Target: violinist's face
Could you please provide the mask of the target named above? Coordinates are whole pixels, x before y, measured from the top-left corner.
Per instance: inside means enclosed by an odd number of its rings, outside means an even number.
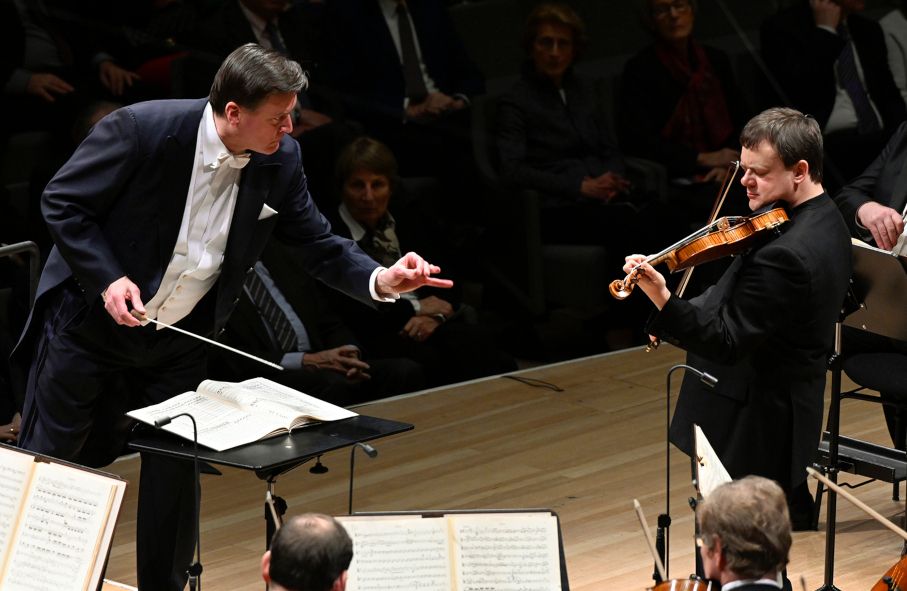
[[[767,142],[762,142],[753,149],[741,148],[741,166],[745,172],[740,183],[745,187],[750,209],[754,211],[777,201],[793,201],[796,186],[794,171],[785,167],[774,148]]]

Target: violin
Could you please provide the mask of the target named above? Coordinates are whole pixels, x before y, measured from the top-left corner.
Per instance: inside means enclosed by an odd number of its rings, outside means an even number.
[[[649,591],[716,591],[721,587],[718,583],[692,575],[687,579],[667,579],[666,570],[661,558],[655,547],[641,506],[636,498],[633,502],[635,511],[645,538],[647,545],[652,556],[661,582],[650,588]]]
[[[654,265],[664,262],[671,272],[692,268],[698,265],[747,250],[776,231],[779,226],[790,220],[784,209],[773,209],[753,216],[727,216],[718,219],[660,252],[646,258],[644,262]],[[628,297],[639,280],[640,266],[636,266],[623,280],[612,281],[608,288],[613,297],[622,300]]]
[[[663,581],[651,588],[651,591],[716,591],[721,587],[718,583],[714,581],[691,576],[689,579],[672,579]]]
[[[907,588],[907,555],[903,555],[901,559],[886,572],[883,576],[871,589],[871,591],[900,591]]]

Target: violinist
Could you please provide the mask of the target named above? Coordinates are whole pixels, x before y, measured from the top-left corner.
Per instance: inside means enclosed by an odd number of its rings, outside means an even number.
[[[688,455],[692,450],[692,423],[699,423],[733,478],[756,474],[778,481],[788,496],[796,529],[806,529],[812,520],[812,500],[805,482],[805,469],[815,458],[821,431],[826,360],[833,347],[833,330],[851,275],[849,236],[841,215],[822,187],[822,135],[816,120],[791,108],[771,108],[748,121],[741,134],[743,183],[752,212],[782,206],[790,219],[775,235],[737,256],[715,285],[688,301],[672,295],[665,285],[665,278],[639,255],[626,257],[625,273],[639,266],[638,285],[658,309],[647,326],[648,333],[688,350],[687,364],[718,377],[717,385],[710,389],[689,373],[684,378],[670,429],[670,440]]]
[[[782,586],[782,572],[788,562],[789,551],[792,542],[790,521],[783,491],[775,482],[757,475],[719,485],[697,508],[697,517],[700,534],[697,538],[706,578],[720,581],[722,591],[770,591],[790,587],[786,577]]]

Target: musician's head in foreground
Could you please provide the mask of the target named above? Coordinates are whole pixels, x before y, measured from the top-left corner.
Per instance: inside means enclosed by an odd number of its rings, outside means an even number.
[[[759,476],[749,476],[719,486],[697,509],[700,534],[700,552],[706,577],[720,581],[722,585],[735,580],[777,580],[779,574],[786,566],[791,543],[791,527],[785,494],[779,485],[773,481]]]
[[[796,110],[788,108],[771,108],[752,118],[745,126],[740,137],[741,149],[741,165],[744,171],[741,182],[746,189],[750,209],[754,211],[772,203],[782,201],[792,208],[823,193],[822,180],[823,142],[820,128],[815,119]]]
[[[346,587],[347,573],[353,554],[352,542],[344,527],[331,516],[310,513],[291,518],[274,534],[270,549],[262,558],[262,575],[271,591],[343,591]]]

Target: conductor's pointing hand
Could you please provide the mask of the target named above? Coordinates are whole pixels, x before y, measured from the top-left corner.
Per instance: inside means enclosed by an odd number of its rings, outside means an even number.
[[[424,286],[443,288],[450,288],[454,284],[451,280],[432,277],[431,275],[440,273],[440,267],[430,264],[417,254],[413,252],[409,252],[390,267],[381,271],[376,278],[376,287],[379,294],[387,296],[388,295],[409,292]]]

